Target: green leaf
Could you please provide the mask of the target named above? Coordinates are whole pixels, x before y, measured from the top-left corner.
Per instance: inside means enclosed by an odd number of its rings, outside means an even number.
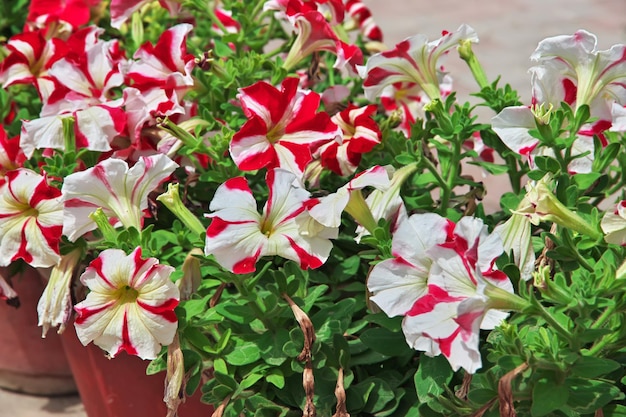
[[[414,381],[417,395],[420,402],[426,403],[431,401],[436,397],[444,393],[445,391],[444,387],[452,380],[453,372],[446,358],[442,355],[431,357],[421,354],[419,367],[414,377]]]
[[[567,403],[569,396],[569,391],[566,385],[558,385],[551,381],[546,379],[542,379],[535,383],[532,392],[532,396],[531,415],[534,417],[540,417],[546,415],[555,410],[559,409]]]
[[[578,189],[582,191],[586,190],[593,185],[593,184],[602,174],[595,172],[590,173],[582,173],[574,175],[574,180]]]
[[[587,378],[595,378],[609,373],[620,368],[621,365],[617,362],[612,360],[588,356],[580,356],[571,368],[572,375]]]
[[[626,417],[626,406],[617,404],[610,404],[602,409],[604,417]]]
[[[272,384],[278,388],[280,389],[284,388],[285,384],[285,380],[284,376],[280,370],[278,369],[273,369],[265,378],[267,382]]]
[[[603,407],[613,400],[619,399],[623,399],[624,395],[619,388],[612,384],[607,382],[597,380],[578,378],[571,378],[566,381],[571,393],[568,404],[572,409],[581,414],[585,414],[592,413],[598,409]]]
[[[398,356],[410,354],[414,351],[407,345],[403,332],[393,332],[385,328],[370,328],[362,333],[360,336],[361,341],[367,346],[373,350],[388,356]]]
[[[235,346],[234,350],[225,356],[226,361],[230,364],[236,366],[240,366],[250,364],[260,359],[261,353],[258,347],[255,343],[247,342],[243,342],[245,343]]]

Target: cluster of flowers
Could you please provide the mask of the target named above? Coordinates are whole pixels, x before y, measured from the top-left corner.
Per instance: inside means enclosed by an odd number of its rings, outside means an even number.
[[[409,138],[413,124],[422,122],[427,103],[443,100],[451,93],[451,80],[441,65],[441,58],[452,49],[479,41],[474,31],[466,24],[432,42],[420,34],[363,61],[363,51],[344,36],[346,29],[359,29],[364,38],[380,42],[382,35],[364,4],[355,0],[271,0],[262,4],[295,38],[282,66],[289,72],[308,56],[323,51],[336,55],[334,68],[362,78],[365,97],[371,104],[350,104],[332,116],[319,107],[348,99],[348,89],[337,85],[320,94],[310,89],[312,74],[300,72],[286,78],[277,87],[264,80],[239,89],[238,102],[247,121],[241,126],[227,126],[235,131],[229,146],[229,155],[242,173],[264,169],[269,196],[261,214],[246,176],[228,179],[217,190],[209,206],[208,229],[197,219],[185,222],[206,235],[204,254],[213,257],[224,269],[239,275],[253,272],[260,257],[278,256],[297,262],[302,269],[321,267],[328,259],[345,211],[359,223],[354,237],[357,241],[372,233],[382,219],[391,223],[393,257],[375,265],[367,281],[372,301],[389,316],[404,315],[403,329],[409,345],[430,355],[444,354],[455,370],[461,367],[473,374],[480,366],[479,329],[494,329],[508,314],[502,311],[520,309],[524,302],[514,295],[510,279],[494,265],[501,253],[512,251],[525,280],[530,278],[535,258],[530,239],[530,222],[544,221],[552,210],[549,187],[530,185],[529,194],[511,220],[490,235],[480,219],[464,216],[456,224],[436,214],[407,214],[400,192],[402,183],[417,169],[415,163],[396,170],[388,166],[374,166],[357,173],[362,156],[382,143],[382,132],[374,118],[379,98],[385,113],[400,117],[399,129]],[[43,104],[38,118],[23,121],[21,135],[12,139],[0,130],[2,180],[0,187],[0,267],[21,260],[36,268],[54,267],[51,278],[39,304],[41,327],[66,326],[72,313],[69,281],[83,254],[81,247],[62,254],[62,240],[90,242],[109,228],[142,229],[150,212],[148,196],[168,180],[177,167],[210,169],[209,155],[198,155],[202,167],[195,167],[176,154],[181,145],[179,139],[155,129],[164,117],[179,124],[196,117],[195,104],[184,97],[196,85],[192,72],[200,60],[187,53],[186,41],[194,26],[183,22],[165,31],[155,44],[145,43],[129,58],[118,40],[101,40],[103,30],[86,24],[92,1],[74,1],[52,11],[33,7],[25,31],[9,39],[0,72],[3,89],[19,84],[33,84]],[[543,40],[533,55],[533,105],[507,108],[493,119],[493,128],[510,148],[532,160],[546,149],[530,131],[540,127],[553,107],[564,101],[577,109],[587,104],[596,121],[582,126],[571,150],[569,169],[574,173],[592,171],[594,137],[607,130],[625,131],[626,46],[616,46],[608,51],[596,51],[594,36],[581,30],[575,34]],[[181,295],[170,277],[175,268],[142,256],[141,246],[128,253],[118,249],[101,250],[79,278],[90,292],[75,308],[77,333],[84,345],[92,341],[114,356],[123,351],[152,360],[175,336],[177,321],[174,311]],[[83,161],[66,178],[52,178],[27,161],[73,150],[98,151],[98,160],[90,167]],[[610,243],[626,244],[626,202],[605,216],[602,224]],[[345,186],[322,197],[312,197],[309,189],[325,170],[350,179]],[[110,1],[111,24],[118,29],[149,1]],[[216,8],[215,34],[238,31],[238,23],[229,11]],[[157,199],[169,207],[176,206],[176,189],[172,187]],[[0,276],[0,297],[11,298],[18,296]],[[161,1],[171,14],[184,13],[175,1]],[[477,149],[479,137],[468,143],[487,161],[492,154]],[[361,191],[367,187],[375,189],[365,199]]]

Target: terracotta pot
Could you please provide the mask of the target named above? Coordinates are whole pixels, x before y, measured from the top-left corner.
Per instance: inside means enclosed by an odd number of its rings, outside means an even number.
[[[135,417],[139,416],[166,417],[167,409],[163,400],[165,372],[146,376],[146,368],[149,362],[123,352],[113,359],[108,359],[103,351],[93,344],[84,346],[78,341],[73,325],[67,327],[61,338],[67,354],[86,413],[90,417]],[[210,417],[213,412],[213,407],[200,402],[200,390],[179,407],[178,417]]]
[[[22,273],[12,277],[12,286],[19,293],[20,307],[16,308],[8,305],[0,300],[0,387],[16,391],[41,395],[54,395],[76,393],[76,387],[59,337],[53,328],[43,340],[41,336],[41,329],[38,325],[37,304],[44,287],[41,277],[35,269],[29,268]],[[3,276],[8,277],[8,272],[6,268],[0,268],[0,272]]]

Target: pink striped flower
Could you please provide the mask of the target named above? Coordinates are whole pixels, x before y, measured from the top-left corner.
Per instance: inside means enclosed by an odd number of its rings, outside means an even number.
[[[439,40],[428,42],[426,35],[418,35],[408,38],[396,45],[394,49],[377,54],[370,58],[364,67],[358,69],[364,80],[363,84],[366,97],[371,101],[380,96],[385,87],[401,82],[416,83],[427,94],[430,99],[441,99],[440,86],[443,75],[440,60],[449,50],[457,46],[462,42],[477,42],[478,38],[473,29],[466,25],[462,25],[454,32],[446,32]]]
[[[106,159],[95,166],[84,171],[74,173],[67,176],[62,188],[64,205],[63,216],[63,234],[67,236],[70,241],[74,241],[84,234],[96,228],[96,223],[88,216],[98,208],[102,208],[112,224],[141,230],[143,225],[143,212],[148,206],[148,194],[152,191],[173,172],[177,165],[165,155],[160,154],[147,157],[142,157],[136,164],[129,168],[127,162],[113,158]]]
[[[298,89],[298,78],[286,78],[278,89],[263,81],[258,82],[251,86],[240,89],[239,99],[248,120],[234,136],[230,145],[231,156],[239,168],[244,171],[278,167],[288,170],[301,179],[305,168],[312,159],[311,149],[322,143],[335,140],[342,133],[325,112],[317,112],[321,97],[313,91]]]
[[[156,258],[143,259],[141,248],[137,247],[131,254],[127,255],[120,249],[107,249],[91,262],[79,279],[90,290],[86,298],[74,307],[77,314],[75,324],[77,336],[83,345],[93,342],[114,357],[123,351],[144,359],[155,359],[163,346],[173,342],[177,327],[177,319],[174,309],[179,304],[179,290],[170,279],[173,267],[159,264]]]
[[[302,269],[321,267],[328,257],[333,244],[328,240],[337,237],[337,229],[324,227],[313,220],[309,214],[308,208],[317,203],[304,188],[294,185],[295,175],[289,172],[281,169],[268,170],[266,179],[269,189],[269,198],[263,209],[263,214],[258,214],[256,202],[245,178],[239,177],[228,180],[218,188],[210,205],[211,214],[207,214],[212,220],[207,232],[205,254],[214,256],[218,263],[230,271],[239,274],[255,272],[255,265],[260,257],[277,255],[297,262]]]
[[[0,266],[6,266],[20,258],[33,267],[49,267],[55,265],[60,258],[59,248],[63,219],[63,206],[61,200],[61,192],[47,183],[46,177],[28,169],[21,168],[6,173],[5,178],[6,182],[0,187]]]
[[[316,150],[315,154],[319,156],[322,166],[323,166],[342,176],[347,176],[353,174],[360,163],[362,154],[371,151],[375,146],[381,142],[381,133],[377,123],[373,120],[372,116],[376,111],[376,105],[371,105],[359,108],[351,104],[346,109],[335,115],[330,119],[342,130],[342,144],[335,141],[326,143]]]
[[[504,250],[498,234],[489,235],[480,219],[465,217],[455,224],[437,215],[429,213],[414,215],[400,225],[394,236],[392,247],[395,258],[383,261],[374,267],[368,280],[368,288],[373,294],[371,300],[390,316],[405,315],[402,326],[408,344],[415,349],[424,351],[428,356],[445,355],[455,372],[461,367],[471,374],[481,367],[481,359],[478,347],[480,329],[494,329],[508,314],[495,309],[513,309],[519,306],[519,302],[513,294],[512,284],[506,275],[494,268],[495,260]]]

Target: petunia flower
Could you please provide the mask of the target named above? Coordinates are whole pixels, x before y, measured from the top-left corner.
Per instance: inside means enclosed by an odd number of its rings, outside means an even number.
[[[358,25],[359,28],[364,37],[371,40],[382,42],[383,38],[381,28],[376,23],[369,8],[360,0],[347,0],[345,3],[345,7],[347,12]]]
[[[606,242],[623,246],[626,246],[626,200],[622,200],[617,204],[613,210],[607,210],[601,221],[601,228],[605,235],[604,238]]]
[[[446,32],[439,40],[428,42],[426,35],[415,35],[397,44],[394,49],[377,54],[369,58],[365,66],[359,68],[359,73],[364,79],[363,85],[367,99],[373,101],[382,94],[385,87],[401,82],[415,83],[427,94],[430,99],[437,99],[441,98],[439,85],[443,76],[441,69],[440,58],[463,41],[478,42],[478,37],[472,28],[464,24],[459,27],[456,32]]]
[[[338,56],[333,67],[339,69],[348,68],[351,72],[356,73],[356,66],[363,64],[363,58],[362,51],[355,45],[346,43],[338,38],[333,29],[322,14],[317,11],[298,14],[293,18],[297,36],[285,60],[283,67],[289,69],[294,67],[305,58],[317,51],[328,51]]]
[[[118,249],[107,249],[91,262],[79,279],[90,290],[85,299],[74,307],[77,314],[75,324],[77,336],[83,345],[93,342],[114,357],[123,351],[144,359],[155,359],[163,346],[172,343],[177,327],[177,319],[174,309],[179,304],[179,290],[170,279],[173,267],[159,264],[157,259],[153,258],[142,259],[142,248],[138,247],[129,255]]]
[[[18,168],[22,165],[26,158],[23,152],[20,150],[18,138],[9,138],[3,126],[0,124],[0,186],[5,182],[4,177],[5,174],[10,171]]]
[[[586,104],[590,109],[590,115],[595,121],[583,125],[578,132],[578,136],[572,145],[571,155],[583,155],[573,160],[568,167],[570,173],[591,173],[594,151],[593,137],[597,136],[604,147],[608,143],[603,133],[607,130],[620,130],[612,127],[612,122],[616,119],[615,108],[626,104],[626,45],[616,45],[605,51],[596,50],[597,38],[592,34],[581,29],[572,35],[556,36],[542,40],[531,56],[531,60],[539,65],[530,69],[532,80],[532,106],[519,106],[506,108],[492,120],[493,128],[509,148],[529,158],[532,167],[532,158],[545,152],[541,147],[540,141],[529,134],[527,130],[536,128],[537,123],[547,123],[542,118],[550,114],[541,114],[551,107],[559,106],[561,102],[565,102],[575,110]]]
[[[140,91],[146,97],[144,101],[148,106],[147,111],[165,115],[170,115],[175,112],[182,112],[179,104],[184,96],[195,84],[191,72],[195,65],[194,55],[187,53],[186,44],[187,36],[193,28],[189,23],[177,25],[163,32],[155,45],[147,42],[140,47],[134,55],[134,60],[129,67],[127,75],[133,82],[132,86]]]
[[[258,82],[251,86],[240,89],[239,99],[246,115],[249,119],[233,137],[230,146],[231,156],[239,168],[244,171],[257,169],[279,167],[294,173],[300,181],[305,168],[312,159],[311,148],[325,142],[336,140],[342,133],[325,112],[317,112],[321,98],[318,94],[309,90],[299,90],[297,78],[286,78],[278,89],[263,81]]]
[[[508,315],[498,309],[520,309],[526,306],[525,301],[514,295],[512,284],[506,275],[494,268],[495,260],[504,250],[498,234],[489,235],[480,219],[465,217],[455,224],[435,214],[414,214],[399,226],[392,242],[392,248],[395,258],[383,261],[372,269],[368,282],[368,288],[373,294],[370,299],[388,315],[405,315],[402,326],[408,344],[415,349],[424,351],[428,356],[445,355],[454,371],[462,367],[469,373],[473,373],[482,365],[478,346],[480,329],[492,329]]]
[[[331,119],[342,131],[342,143],[334,141],[325,143],[315,151],[315,155],[320,159],[323,166],[342,176],[347,176],[353,174],[361,160],[361,155],[370,151],[381,142],[381,133],[377,124],[371,116],[376,112],[376,106],[372,105],[358,108],[351,103],[346,109],[334,115]]]
[[[127,162],[119,159],[109,158],[84,171],[74,173],[67,176],[62,188],[64,205],[63,216],[63,234],[67,236],[70,241],[74,241],[84,234],[96,228],[95,222],[88,216],[100,207],[113,224],[121,225],[127,228],[132,227],[141,230],[143,223],[142,211],[148,208],[148,194],[152,191],[175,170],[178,165],[164,155],[159,154],[147,157],[143,157],[133,166],[129,168]]]
[[[0,266],[6,266],[20,258],[33,267],[49,267],[55,265],[60,258],[59,248],[63,219],[63,208],[60,191],[47,183],[46,177],[26,168],[21,168],[6,173],[5,178],[6,182],[0,187]]]
[[[609,111],[613,100],[625,105],[626,100],[626,45],[614,45],[609,50],[597,51],[597,36],[584,30],[578,30],[572,35],[563,35],[547,38],[541,41],[531,56],[531,60],[544,66],[549,72],[554,72],[556,77],[560,77],[560,84],[568,86],[574,98],[576,109],[585,104],[593,108],[596,100],[600,99],[599,106],[608,106]]]
[[[137,11],[147,4],[152,2],[152,0],[111,0],[110,4],[111,26],[116,29],[120,29],[123,24]],[[168,10],[171,16],[176,16],[181,8],[181,4],[180,1],[172,0],[159,0],[159,4],[164,8]]]
[[[74,27],[78,27],[87,23],[90,17],[90,8],[98,4],[98,0],[34,0],[30,2],[29,13],[27,19],[29,21],[35,21],[38,17],[47,15],[69,23]]]
[[[428,278],[433,261],[427,251],[434,246],[445,242],[451,222],[434,213],[424,213],[426,214],[413,215],[401,223],[393,235],[392,246],[392,253],[394,258],[383,260],[372,268],[367,281],[368,290],[373,294],[369,299],[389,316],[404,315],[410,310],[416,300],[426,295]]]
[[[279,168],[268,171],[266,179],[269,189],[269,197],[262,214],[257,213],[256,202],[245,178],[239,177],[228,180],[219,187],[209,207],[212,213],[205,215],[213,220],[207,230],[205,255],[213,255],[219,264],[230,271],[239,274],[254,272],[259,257],[277,255],[297,262],[302,269],[321,267],[328,257],[333,244],[328,240],[337,237],[337,228],[324,227],[313,220],[307,210],[317,200],[311,200],[309,192],[294,184],[295,175]]]

